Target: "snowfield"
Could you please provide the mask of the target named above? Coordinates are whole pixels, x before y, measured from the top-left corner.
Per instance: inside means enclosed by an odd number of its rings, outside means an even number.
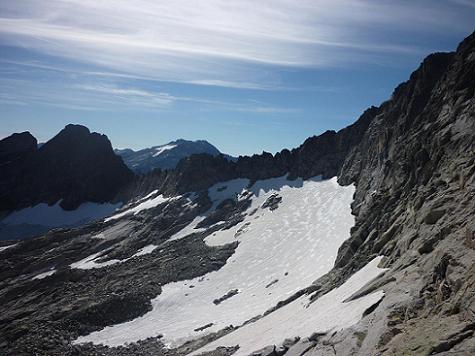
[[[214,350],[218,347],[239,345],[239,349],[232,356],[244,356],[270,345],[280,345],[286,338],[301,337],[310,337],[314,332],[331,333],[355,324],[360,320],[365,310],[379,301],[384,296],[384,292],[378,291],[355,300],[344,303],[343,301],[350,297],[367,283],[385,271],[377,267],[382,257],[375,258],[363,268],[352,276],[347,282],[311,303],[308,296],[303,296],[285,306],[255,322],[248,324],[192,353],[191,355],[197,355],[204,352]]]
[[[89,202],[81,204],[77,209],[70,211],[64,210],[60,207],[59,202],[51,207],[44,203],[39,204],[35,206],[12,212],[0,222],[6,225],[19,225],[23,224],[47,226],[48,227],[58,227],[75,226],[99,219],[109,215],[121,206],[121,203],[115,204],[106,203],[102,204]]]
[[[214,246],[236,241],[240,242],[235,252],[221,269],[192,280],[171,283],[163,286],[162,293],[152,301],[153,310],[143,316],[128,322],[108,327],[77,339],[76,343],[90,342],[112,346],[116,346],[163,334],[162,341],[169,347],[179,346],[186,341],[210,332],[218,331],[229,325],[237,326],[254,317],[259,315],[313,282],[332,268],[339,248],[350,235],[350,228],[355,224],[350,207],[354,190],[353,186],[341,187],[335,178],[323,181],[318,178],[290,181],[283,177],[256,182],[251,188],[247,188],[249,181],[244,178],[218,184],[209,189],[209,195],[213,203],[212,211],[223,199],[230,198],[243,199],[249,191],[253,193],[251,205],[244,220],[231,229],[218,231],[207,237],[205,243]],[[242,345],[239,354],[248,353],[269,344],[282,342],[286,337],[307,336],[315,331],[323,331],[341,328],[352,324],[359,320],[363,311],[383,296],[381,291],[348,303],[341,302],[382,271],[376,267],[379,260],[374,260],[342,286],[308,306],[308,297],[302,297],[256,322],[247,325],[213,343],[206,350],[222,345]],[[186,238],[190,233],[198,231],[195,226],[206,217],[201,215],[171,239]],[[261,207],[270,196],[276,194],[283,199],[274,211]]]

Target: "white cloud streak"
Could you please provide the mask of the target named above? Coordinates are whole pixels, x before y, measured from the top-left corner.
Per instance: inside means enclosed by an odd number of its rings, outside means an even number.
[[[107,111],[111,112],[128,110],[157,111],[175,110],[177,104],[190,104],[195,105],[195,109],[206,111],[238,112],[264,114],[291,114],[299,112],[299,109],[274,106],[264,102],[249,100],[239,100],[229,101],[179,95],[173,95],[166,92],[114,84],[88,83],[63,82],[59,81],[50,82],[46,86],[44,82],[28,79],[0,78],[0,104],[25,106],[30,105],[38,105],[64,108],[77,111]]]
[[[109,72],[158,80],[237,88],[264,89],[279,85],[279,79],[266,68],[287,67],[318,67],[339,66],[359,61],[368,62],[386,55],[413,55],[425,50],[396,41],[389,41],[377,37],[380,29],[408,34],[412,30],[431,31],[445,29],[467,28],[467,24],[441,2],[436,7],[429,1],[309,0],[262,0],[257,2],[249,0],[166,1],[124,0],[17,0],[1,2],[0,7],[0,43],[28,48],[42,53],[104,68],[104,74]]]

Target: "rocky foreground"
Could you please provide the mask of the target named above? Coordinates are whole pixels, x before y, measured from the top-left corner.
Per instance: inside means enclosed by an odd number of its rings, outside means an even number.
[[[429,56],[405,83],[396,88],[390,100],[365,112],[356,123],[345,129],[310,138],[300,148],[271,155],[242,157],[236,162],[229,162],[222,157],[199,155],[180,162],[174,171],[159,171],[136,179],[122,189],[121,196],[129,198],[155,190],[168,196],[181,194],[181,198],[139,214],[112,222],[99,222],[76,229],[53,231],[42,237],[0,250],[0,351],[7,355],[179,355],[186,354],[231,331],[239,324],[205,336],[174,349],[165,348],[159,336],[121,347],[111,347],[72,343],[77,337],[143,315],[151,309],[150,300],[161,293],[161,287],[169,282],[190,279],[221,268],[236,249],[236,243],[211,248],[202,240],[216,229],[230,228],[242,221],[247,199],[225,201],[203,224],[204,230],[187,238],[165,243],[167,239],[208,209],[212,204],[205,192],[192,198],[197,203],[190,207],[186,192],[201,192],[218,182],[241,177],[254,181],[289,174],[289,178],[308,178],[321,174],[325,179],[337,174],[340,185],[355,184],[356,189],[352,209],[356,222],[350,237],[341,247],[333,269],[300,292],[316,300],[344,282],[376,256],[385,255],[381,266],[389,269],[351,298],[356,299],[377,290],[384,290],[385,296],[380,302],[364,312],[360,321],[349,328],[287,340],[256,352],[262,355],[431,355],[471,355],[475,353],[475,95],[475,33],[462,42],[455,53],[439,53]],[[71,268],[71,264],[118,243],[122,242],[101,261],[125,260],[150,244],[159,246],[150,253],[102,268],[83,270]],[[279,208],[279,198],[274,196],[266,209]],[[235,348],[220,348],[212,354],[231,354]],[[47,273],[54,264],[55,273],[35,280],[39,272]],[[276,305],[275,310],[291,301],[287,300]],[[102,232],[108,239],[98,237]],[[226,225],[213,225],[221,221]]]

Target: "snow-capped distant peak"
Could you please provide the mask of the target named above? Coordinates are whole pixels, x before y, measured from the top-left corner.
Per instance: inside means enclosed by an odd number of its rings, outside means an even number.
[[[194,154],[208,154],[214,156],[222,154],[218,149],[208,142],[204,140],[192,141],[180,139],[164,144],[136,151],[128,149],[115,150],[116,154],[122,157],[125,164],[132,170],[137,173],[143,174],[158,168],[161,169],[171,169],[175,168],[179,161]],[[232,157],[225,155],[228,159],[232,159]]]
[[[156,147],[155,150],[156,151],[153,155],[153,157],[154,157],[158,156],[164,152],[172,149],[177,147],[177,145],[175,144],[167,144],[167,145]]]

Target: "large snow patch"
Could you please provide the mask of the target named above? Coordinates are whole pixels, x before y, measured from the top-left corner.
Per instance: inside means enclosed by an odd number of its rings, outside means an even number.
[[[362,269],[352,276],[348,281],[338,288],[330,292],[311,303],[308,296],[303,296],[289,304],[253,323],[248,324],[194,352],[193,355],[213,350],[221,346],[234,346],[239,345],[239,350],[232,356],[244,356],[270,345],[279,345],[286,339],[296,337],[310,337],[314,332],[331,333],[356,324],[361,318],[365,310],[376,303],[384,296],[384,292],[378,291],[371,294],[349,302],[343,302],[369,282],[386,270],[377,267],[382,257],[376,257]]]
[[[52,206],[43,203],[27,208],[13,212],[1,221],[2,224],[9,225],[29,224],[34,225],[41,225],[50,227],[69,226],[73,226],[99,219],[110,214],[120,207],[121,203],[115,204],[107,203],[103,204],[87,202],[80,205],[77,209],[69,211],[62,209],[59,203]]]
[[[162,340],[169,346],[176,346],[192,338],[221,329],[229,325],[239,325],[269,309],[311,283],[332,268],[340,245],[350,236],[350,228],[355,224],[350,207],[354,190],[353,186],[343,187],[338,185],[336,178],[323,181],[317,179],[289,181],[284,177],[256,182],[249,190],[253,193],[252,204],[244,221],[230,229],[217,231],[205,240],[210,245],[218,245],[236,241],[241,243],[222,269],[192,280],[171,283],[164,286],[161,294],[152,301],[153,310],[139,318],[101,330],[79,338],[76,342],[92,342],[115,346],[163,334]],[[210,197],[215,204],[227,197],[246,190],[248,180],[236,180],[226,183],[222,183],[210,189]],[[262,208],[263,203],[274,193],[283,198],[277,209]],[[179,238],[186,238],[186,234],[178,233]],[[192,226],[188,226],[186,232],[192,232]],[[245,194],[235,196],[240,200]],[[296,304],[301,308],[302,299]],[[301,322],[296,318],[292,323]],[[342,304],[336,299],[337,305]]]

